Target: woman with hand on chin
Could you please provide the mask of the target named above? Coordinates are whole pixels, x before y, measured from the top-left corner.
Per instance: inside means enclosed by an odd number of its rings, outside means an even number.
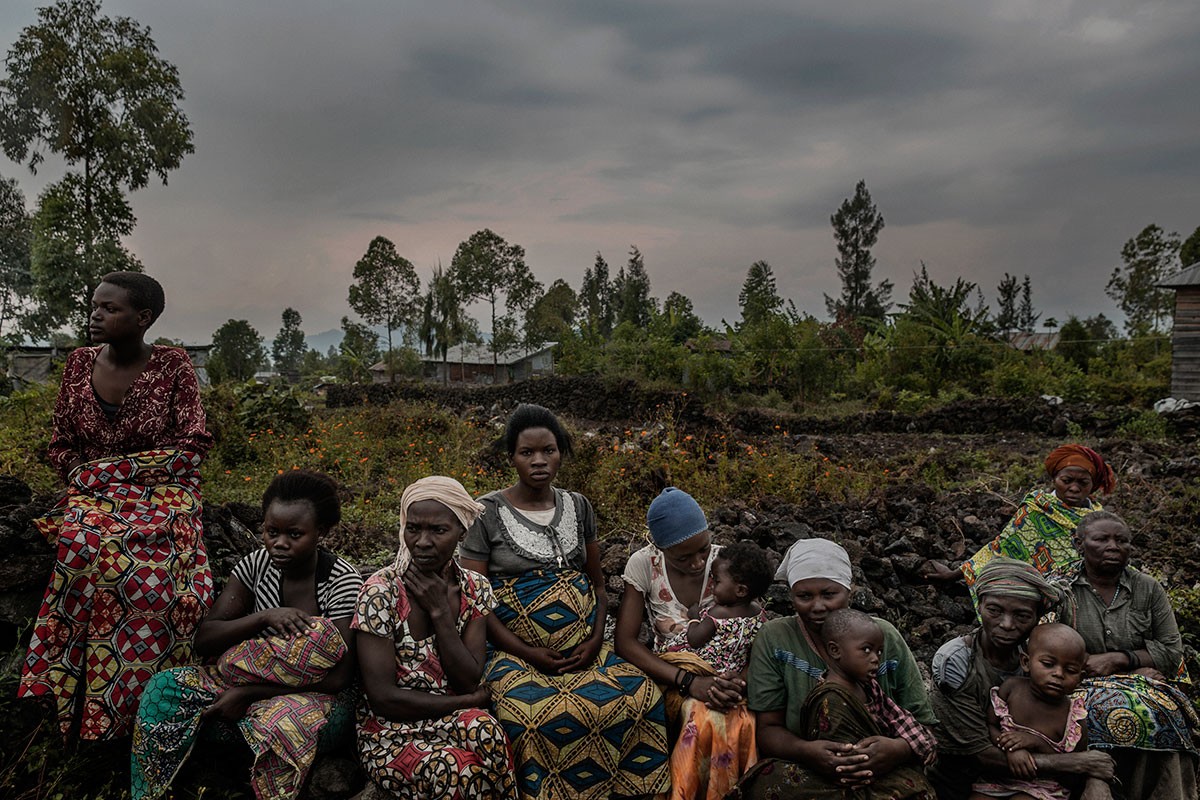
[[[400,516],[402,539],[395,563],[369,577],[359,597],[353,625],[359,633],[359,657],[366,700],[359,720],[359,748],[364,766],[376,786],[394,797],[448,800],[516,798],[511,755],[503,729],[487,709],[490,693],[481,680],[486,650],[486,621],[495,603],[486,577],[457,565],[454,551],[482,509],[456,480],[433,475],[414,482],[402,494]]]
[[[488,619],[488,638],[495,651],[484,673],[495,698],[496,712],[512,740],[519,790],[523,798],[577,798],[581,800],[606,800],[610,795],[635,796],[664,792],[669,784],[663,695],[644,673],[618,657],[603,638],[607,603],[593,508],[582,495],[552,485],[565,456],[571,455],[571,439],[557,418],[542,406],[522,404],[509,418],[503,441],[519,481],[480,499],[485,511],[468,532],[460,550],[464,567],[489,575],[497,598],[496,614]]]
[[[340,521],[341,511],[335,481],[317,472],[292,471],[276,476],[263,495],[263,547],[240,560],[220,596],[197,631],[195,647],[200,655],[220,658],[215,667],[182,667],[161,672],[150,679],[138,710],[132,753],[132,795],[135,800],[154,800],[167,792],[203,727],[225,740],[240,736],[255,754],[251,781],[258,798],[296,798],[318,752],[331,749],[351,733],[355,700],[352,616],[362,578],[353,566],[320,546],[320,540]]]
[[[854,744],[805,739],[804,701],[819,683],[826,669],[827,655],[820,631],[829,612],[850,607],[851,562],[843,547],[825,539],[799,540],[789,548],[776,577],[788,581],[795,616],[771,620],[762,627],[752,649],[747,690],[749,708],[757,714],[757,742],[761,761],[751,769],[729,797],[739,800],[772,800],[795,797],[825,797],[819,792],[832,781],[837,796],[854,797],[853,790],[863,788],[913,758],[913,749],[903,737],[870,736]],[[916,661],[897,629],[885,620],[873,619],[885,633],[877,678],[883,693],[925,725],[932,725],[935,720]],[[891,798],[926,798],[930,795],[924,786],[892,787]]]

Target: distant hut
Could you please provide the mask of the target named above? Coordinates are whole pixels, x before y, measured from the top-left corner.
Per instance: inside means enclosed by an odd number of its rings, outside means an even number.
[[[1200,402],[1200,263],[1196,263],[1165,280],[1159,287],[1175,290],[1176,294],[1172,339],[1172,368],[1171,393],[1173,397]]]

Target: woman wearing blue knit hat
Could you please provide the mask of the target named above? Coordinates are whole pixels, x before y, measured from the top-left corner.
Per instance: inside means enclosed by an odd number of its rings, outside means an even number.
[[[682,490],[670,486],[654,499],[646,514],[651,543],[630,556],[623,574],[625,586],[615,633],[616,653],[649,674],[665,691],[668,721],[673,735],[682,733],[675,745],[671,760],[672,786],[671,800],[705,800],[722,797],[756,759],[754,715],[746,709],[744,676],[734,672],[719,674],[707,661],[691,652],[671,650],[684,634],[690,620],[714,603],[715,565],[721,547],[713,545],[706,517],[697,502]],[[643,623],[648,619],[654,640],[649,646],[639,638]]]

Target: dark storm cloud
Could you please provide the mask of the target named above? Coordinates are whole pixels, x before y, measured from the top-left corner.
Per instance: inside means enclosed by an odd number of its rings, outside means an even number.
[[[1191,2],[1071,2],[1067,0],[828,3],[684,1],[565,2],[558,0],[327,3],[305,0],[197,3],[108,0],[105,12],[131,16],[151,26],[161,53],[179,67],[198,148],[166,186],[133,196],[140,223],[132,245],[191,298],[178,318],[190,338],[203,338],[231,313],[250,317],[270,338],[284,304],[300,308],[309,331],[337,325],[353,265],[373,235],[388,235],[424,272],[479,227],[490,226],[526,245],[531,266],[546,285],[560,275],[575,283],[599,248],[616,269],[632,242],[641,245],[658,295],[684,289],[710,321],[737,318],[736,295],[749,263],[762,257],[775,265],[782,291],[812,313],[823,314],[822,293],[837,293],[829,216],[864,178],[888,222],[877,249],[881,277],[893,278],[901,295],[922,259],[938,280],[963,274],[991,295],[1003,272],[1034,275],[1036,301],[1056,316],[1112,311],[1102,289],[1123,241],[1152,221],[1187,234],[1199,222],[1200,108],[1191,98],[1200,66],[1200,18]],[[32,4],[0,10],[0,38],[9,43],[34,17]],[[10,164],[0,169],[35,190],[27,173]]]

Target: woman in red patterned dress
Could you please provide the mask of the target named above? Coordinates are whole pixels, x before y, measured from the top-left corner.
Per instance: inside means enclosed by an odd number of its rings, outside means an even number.
[[[163,290],[156,280],[140,273],[118,272],[105,275],[93,294],[88,333],[96,346],[78,348],[67,358],[55,407],[49,459],[67,482],[67,494],[38,526],[58,553],[31,639],[18,695],[53,697],[62,734],[87,739],[110,739],[128,734],[143,684],[158,670],[189,663],[193,630],[212,600],[212,583],[200,525],[199,464],[213,442],[206,428],[196,375],[187,356],[181,349],[147,344],[144,335],[165,307]]]

